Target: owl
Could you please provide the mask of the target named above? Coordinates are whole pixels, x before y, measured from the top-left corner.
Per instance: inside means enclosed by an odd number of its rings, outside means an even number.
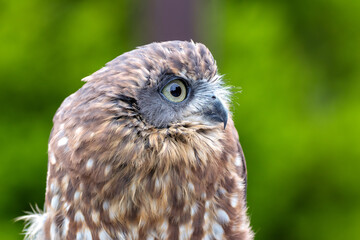
[[[65,239],[104,240],[119,239],[143,240],[228,239],[251,240],[253,236],[246,210],[246,186],[247,172],[243,152],[229,110],[229,89],[225,87],[213,56],[203,44],[183,41],[171,41],[146,45],[121,55],[93,74],[83,79],[86,83],[76,92],[65,99],[53,118],[54,123],[48,146],[48,170],[44,212],[37,212],[21,218],[28,221],[25,239]]]

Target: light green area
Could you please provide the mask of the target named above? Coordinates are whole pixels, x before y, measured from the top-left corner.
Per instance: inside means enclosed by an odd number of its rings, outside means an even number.
[[[248,201],[251,220],[258,239],[360,239],[360,173],[360,51],[360,22],[358,17],[360,6],[357,1],[309,1],[273,2],[248,1],[236,3],[227,3],[226,8],[224,30],[224,55],[219,67],[231,84],[242,86],[242,94],[235,94],[234,101],[235,120],[247,159],[249,179]]]
[[[256,239],[291,240],[315,239],[319,240],[360,239],[360,12],[360,2],[356,0],[233,1],[214,2],[216,7],[206,7],[212,13],[199,12],[205,36],[212,36],[216,39],[201,39],[212,50],[227,83],[234,86],[233,106],[234,118],[247,159],[249,180],[248,197],[249,212]],[[72,1],[19,0],[0,2],[0,229],[0,239],[21,239],[22,224],[13,222],[14,218],[31,209],[29,204],[43,206],[47,163],[47,142],[52,124],[52,117],[63,99],[84,84],[79,80],[90,74],[121,53],[132,49],[144,40],[133,38],[140,35],[141,27],[135,31],[132,27],[137,18],[136,9],[130,6],[128,1]],[[213,25],[206,27],[206,17]]]

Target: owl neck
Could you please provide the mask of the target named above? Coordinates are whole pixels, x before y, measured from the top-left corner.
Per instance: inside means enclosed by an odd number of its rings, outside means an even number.
[[[216,166],[220,165],[222,150],[222,141],[205,130],[200,132],[192,131],[180,134],[176,133],[169,133],[161,135],[145,134],[145,141],[136,148],[141,151],[123,150],[119,160],[115,158],[111,161],[104,164],[97,164],[94,159],[88,158],[73,165],[74,161],[66,161],[55,164],[49,163],[49,171],[46,202],[47,209],[58,210],[74,213],[78,210],[89,207],[100,207],[100,215],[111,212],[114,219],[144,218],[155,219],[165,214],[169,214],[168,205],[174,211],[181,212],[184,206],[190,206],[197,201],[202,201],[214,194],[217,185],[221,174]],[[132,153],[132,158],[125,161],[123,156]]]

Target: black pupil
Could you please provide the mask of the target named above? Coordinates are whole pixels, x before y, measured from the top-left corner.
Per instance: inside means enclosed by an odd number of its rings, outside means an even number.
[[[172,85],[171,83],[170,90],[171,95],[175,97],[179,97],[181,95],[182,91],[181,87],[178,85],[180,84],[174,83]]]

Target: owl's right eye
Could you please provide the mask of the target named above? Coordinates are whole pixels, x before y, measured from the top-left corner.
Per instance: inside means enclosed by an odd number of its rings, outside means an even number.
[[[170,101],[173,102],[177,103],[181,102],[185,100],[187,96],[187,88],[184,82],[183,81],[179,79],[176,79],[169,82],[169,83],[165,85],[161,91],[162,95]]]

